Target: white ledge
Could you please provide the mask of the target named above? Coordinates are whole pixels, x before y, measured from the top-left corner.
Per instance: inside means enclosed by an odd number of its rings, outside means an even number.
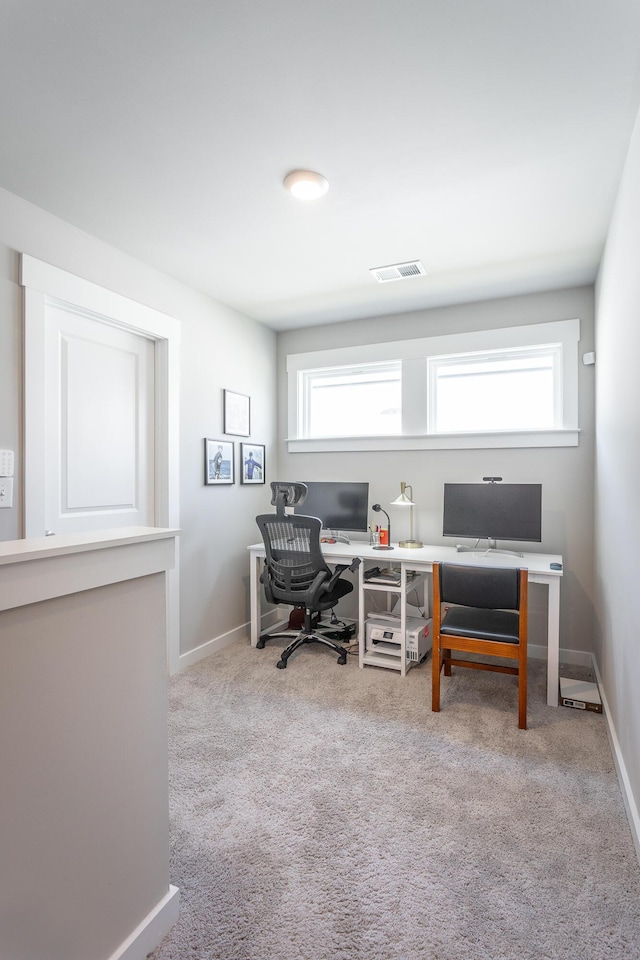
[[[327,437],[310,439],[287,438],[288,453],[418,450],[443,449],[515,448],[530,447],[555,447],[578,446],[580,429],[568,428],[548,431],[507,431],[479,433],[431,434],[360,437]]]
[[[179,531],[173,529],[136,526],[95,532],[0,542],[0,610],[5,610],[168,570],[174,567],[175,539]]]

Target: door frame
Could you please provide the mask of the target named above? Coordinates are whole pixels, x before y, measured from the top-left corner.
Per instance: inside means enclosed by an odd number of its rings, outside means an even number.
[[[160,527],[179,529],[180,506],[179,499],[179,377],[180,325],[178,320],[119,294],[25,254],[21,254],[20,281],[24,293],[24,537],[43,537],[45,528],[45,504],[42,484],[35,479],[41,474],[44,445],[45,372],[44,337],[46,304],[56,302],[92,320],[109,324],[155,341],[155,435],[154,470],[155,474],[154,523]],[[168,642],[167,659],[170,674],[178,671],[180,651],[179,632],[179,538],[176,538],[176,566],[168,574],[167,592]]]

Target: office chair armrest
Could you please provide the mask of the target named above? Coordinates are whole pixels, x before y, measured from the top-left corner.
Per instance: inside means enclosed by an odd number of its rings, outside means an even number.
[[[334,579],[328,580],[328,571],[320,571],[316,576],[309,590],[306,602],[307,607],[312,607],[318,598],[324,593],[328,592],[329,584]]]
[[[334,567],[334,572],[326,584],[327,590],[331,590],[344,571],[348,570],[354,572],[359,567],[362,562],[360,558],[354,558],[350,564],[339,564]]]
[[[273,604],[277,603],[272,592],[268,565],[265,558],[263,569],[259,577],[259,581],[263,584],[266,601]]]
[[[361,558],[354,558],[350,564],[339,564],[335,566],[333,573],[329,576],[326,571],[320,572],[316,577],[311,587],[309,597],[309,605],[326,593],[330,593],[343,572],[347,570],[355,571],[361,563]]]

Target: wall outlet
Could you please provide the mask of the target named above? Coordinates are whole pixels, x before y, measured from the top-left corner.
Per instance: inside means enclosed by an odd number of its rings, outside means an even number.
[[[13,506],[13,478],[4,477],[0,477],[0,508],[9,508]]]

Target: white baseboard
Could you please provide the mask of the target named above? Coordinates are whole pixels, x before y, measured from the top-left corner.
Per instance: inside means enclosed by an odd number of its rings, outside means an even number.
[[[560,648],[559,657],[561,663],[565,663],[588,667],[592,667],[593,663],[592,654],[583,651]],[[547,660],[548,649],[545,645],[528,644],[528,655],[530,658]]]
[[[178,666],[178,672],[196,663],[237,640],[248,636],[248,624],[244,624],[226,633],[214,638],[183,654],[180,654]]]
[[[637,857],[640,863],[640,817],[637,804],[633,794],[617,734],[609,710],[606,694],[595,656],[592,656],[592,664],[596,677],[602,702],[607,732],[609,738],[619,783],[621,789],[623,800],[635,847]]]
[[[250,623],[246,623],[212,639],[185,653],[180,654],[177,673],[238,640],[250,640]],[[263,615],[261,619],[261,625],[262,629],[272,626],[281,615],[281,611],[275,609]]]
[[[248,639],[250,635],[250,623],[245,623],[224,634],[212,639],[189,651],[180,655],[179,660],[178,672],[196,663],[239,639]],[[592,654],[582,651],[560,648],[560,662],[588,667],[592,666]],[[281,612],[276,608],[261,616],[261,630],[272,628],[282,616]],[[535,659],[547,660],[547,647],[543,645],[528,644],[528,656]]]
[[[180,895],[178,887],[170,885],[169,890],[163,898],[110,957],[109,960],[145,960],[149,953],[157,947],[178,919]]]

